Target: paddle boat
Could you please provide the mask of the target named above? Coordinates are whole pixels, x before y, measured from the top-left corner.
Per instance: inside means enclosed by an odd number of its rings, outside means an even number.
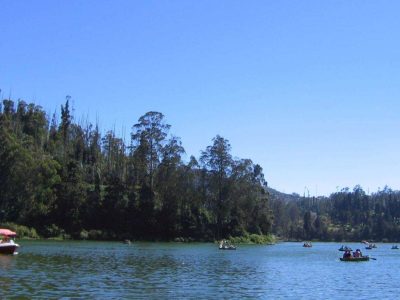
[[[396,245],[394,245],[390,248],[393,249],[397,250],[400,248]]]
[[[356,257],[350,256],[352,257],[346,257],[340,258],[340,261],[351,262],[356,262],[369,261],[370,257],[368,256]]]
[[[6,254],[11,255],[18,254],[18,252],[16,251],[19,247],[20,246],[16,243],[15,243],[13,239],[16,235],[16,233],[8,229],[0,229],[0,234],[1,238],[0,243],[0,254]]]
[[[337,250],[342,251],[351,251],[353,250],[349,247],[347,246],[343,246],[343,245]]]
[[[339,259],[342,261],[356,262],[365,261],[369,261],[370,257],[368,256],[363,256],[360,249],[357,249],[356,251],[352,253],[351,251],[347,250],[344,253],[342,258]]]
[[[312,247],[312,246],[311,242],[304,242],[303,247],[307,247],[308,248]]]
[[[367,248],[366,246],[365,249],[370,250],[374,248],[377,248],[376,244],[368,244]]]
[[[219,245],[219,250],[236,250],[236,247],[229,242],[230,241],[222,240]]]

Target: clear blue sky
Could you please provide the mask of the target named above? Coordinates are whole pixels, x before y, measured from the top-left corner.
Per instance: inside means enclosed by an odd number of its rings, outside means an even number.
[[[33,101],[51,113],[63,103],[67,94],[72,96],[76,120],[85,115],[94,122],[98,117],[102,130],[114,128],[128,137],[132,125],[147,111],[154,110],[164,113],[173,133],[181,138],[187,154],[197,156],[210,144],[213,137],[219,133],[231,142],[233,156],[250,159],[262,166],[270,186],[288,193],[295,192],[303,194],[306,186],[312,195],[329,194],[339,188],[359,184],[372,192],[387,185],[400,190],[400,1],[127,1],[0,1],[0,85],[3,97]]]

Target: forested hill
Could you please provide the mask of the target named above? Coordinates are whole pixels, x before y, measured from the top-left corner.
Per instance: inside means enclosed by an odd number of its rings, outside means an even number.
[[[284,239],[301,240],[350,241],[372,240],[377,241],[393,241],[400,242],[400,192],[387,187],[369,196],[358,184],[353,189],[345,188],[327,197],[297,197],[280,193],[271,192],[270,203],[274,217],[273,232]]]
[[[268,191],[272,200],[278,200],[286,202],[293,201],[297,201],[301,199],[301,197],[300,195],[295,193],[289,194],[284,193],[270,187],[267,187],[267,191]]]
[[[42,108],[34,104],[6,99],[0,105],[0,222],[17,224],[34,228],[42,237],[69,236],[77,238],[110,239],[130,238],[135,239],[156,239],[171,240],[177,238],[200,240],[212,240],[230,236],[242,236],[253,233],[260,234],[270,234],[272,220],[262,168],[248,159],[233,159],[229,141],[217,135],[198,157],[191,156],[188,162],[182,160],[184,149],[180,139],[170,134],[171,127],[161,112],[146,112],[133,126],[128,144],[111,130],[102,135],[97,125],[89,122],[78,124],[71,115],[68,97],[65,104],[61,105],[61,118],[47,116]]]
[[[42,108],[34,104],[6,99],[0,105],[0,224],[9,227],[19,225],[35,229],[41,237],[65,237],[98,239],[199,240],[210,241],[221,238],[248,236],[252,234],[264,235],[272,233],[284,239],[307,240],[314,239],[330,241],[355,240],[400,241],[400,193],[387,187],[369,196],[359,185],[352,189],[346,188],[327,197],[307,197],[294,194],[288,195],[267,187],[262,168],[248,159],[236,159],[232,157],[229,141],[217,135],[197,158],[192,155],[188,161],[181,160],[184,150],[181,140],[170,133],[171,129],[163,114],[158,112],[146,112],[133,126],[128,144],[111,130],[102,134],[96,124],[75,122],[70,112],[69,99],[61,106],[61,119],[47,116]],[[35,236],[35,231],[31,230],[29,234]]]

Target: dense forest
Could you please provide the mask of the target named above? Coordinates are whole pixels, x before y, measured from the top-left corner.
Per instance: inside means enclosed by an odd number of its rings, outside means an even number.
[[[133,125],[129,142],[119,138],[113,130],[102,133],[97,125],[86,122],[77,123],[71,113],[69,96],[63,104],[60,119],[55,114],[50,118],[40,106],[20,100],[16,103],[10,99],[3,100],[0,106],[0,223],[5,224],[16,224],[33,229],[42,237],[65,237],[99,239],[198,240],[210,241],[221,238],[245,236],[250,234],[267,235],[272,227],[272,217],[262,168],[248,159],[236,159],[232,157],[229,141],[218,135],[211,142],[197,159],[193,155],[185,162],[182,158],[185,151],[179,138],[170,134],[170,126],[161,112],[147,112]]]
[[[348,241],[372,240],[377,241],[393,241],[400,242],[400,192],[391,190],[387,185],[383,190],[367,195],[361,186],[357,185],[353,189],[345,188],[327,197],[311,197],[292,195],[289,199],[274,191],[270,191],[272,209],[276,218],[272,230],[278,235],[287,239],[298,240]]]
[[[122,140],[112,129],[103,133],[98,126],[87,121],[78,123],[71,114],[70,101],[68,96],[65,103],[61,107],[61,116],[54,115],[50,118],[40,106],[22,101],[3,100],[0,104],[0,223],[27,232],[30,236],[96,239],[184,240],[211,241],[222,238],[274,235],[283,240],[313,240],[336,241],[351,240],[400,241],[400,192],[386,187],[381,191],[368,195],[359,185],[351,189],[345,188],[327,197],[314,197],[283,194],[268,187],[261,167],[250,160],[233,158],[229,141],[217,135],[198,157],[191,156],[185,162],[185,151],[179,138],[170,133],[171,127],[161,112],[147,112],[133,124],[129,141]]]

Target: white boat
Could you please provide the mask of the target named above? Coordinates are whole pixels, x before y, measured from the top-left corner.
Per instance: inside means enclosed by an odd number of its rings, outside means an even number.
[[[20,247],[19,244],[15,243],[13,239],[16,235],[16,233],[10,230],[6,229],[0,229],[0,236],[2,237],[0,241],[0,254],[4,254],[13,255],[18,253],[17,250]]]

